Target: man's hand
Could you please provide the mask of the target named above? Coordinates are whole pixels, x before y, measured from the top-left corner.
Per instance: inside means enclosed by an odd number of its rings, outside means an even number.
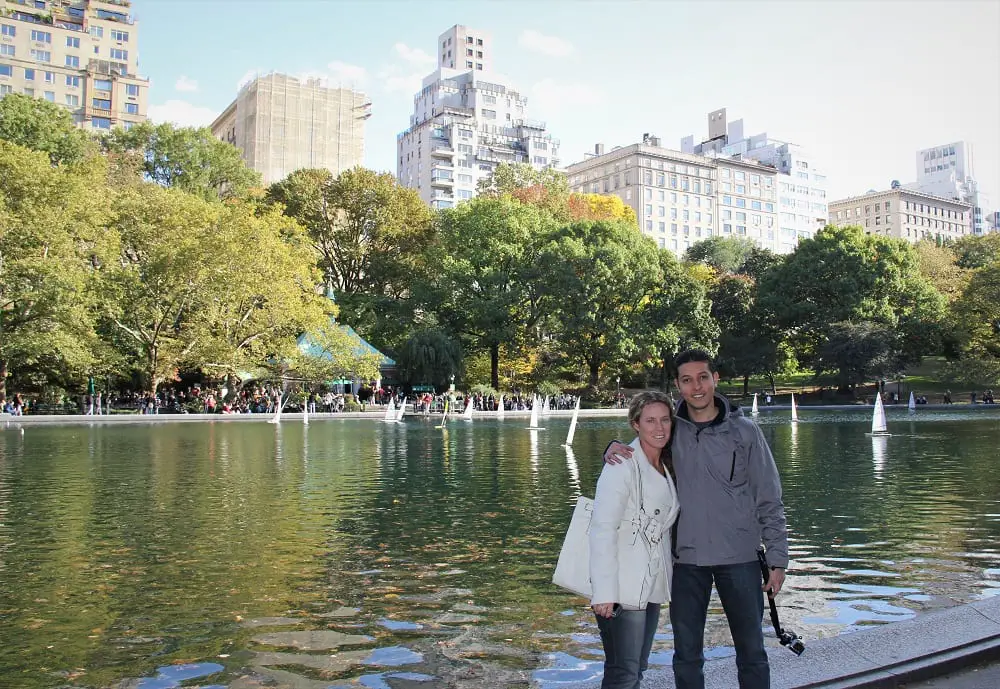
[[[771,568],[769,571],[768,583],[763,584],[762,589],[768,593],[769,598],[774,598],[780,591],[783,585],[785,578],[785,568]]]
[[[613,613],[614,603],[603,603],[599,604],[595,604],[591,606],[596,615],[607,618],[611,618]]]
[[[611,464],[621,464],[624,458],[631,458],[633,451],[631,447],[614,440],[608,447],[604,455],[604,462]]]

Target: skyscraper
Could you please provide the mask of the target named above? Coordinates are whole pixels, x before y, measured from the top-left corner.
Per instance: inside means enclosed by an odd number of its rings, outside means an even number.
[[[79,126],[95,129],[108,129],[119,124],[127,128],[146,119],[149,80],[138,75],[138,27],[130,12],[131,0],[0,0],[0,96],[18,92],[65,106]]]
[[[366,120],[371,116],[371,103],[363,93],[349,89],[329,87],[320,80],[310,79],[304,81],[282,74],[270,74],[256,78],[242,86],[236,98],[211,125],[212,132],[217,137],[239,148],[247,165],[261,173],[265,184],[279,181],[293,171],[304,168],[327,168],[335,175],[363,163]]]
[[[988,232],[988,225],[984,213],[986,201],[975,179],[973,164],[973,150],[971,145],[962,141],[921,150],[916,153],[916,162],[917,182],[905,186],[925,193],[949,199],[958,200],[972,206],[972,230],[974,234],[980,235]]]
[[[558,140],[547,133],[546,124],[527,117],[527,99],[504,78],[492,72],[492,41],[489,34],[457,24],[441,35],[436,49],[438,68],[423,80],[422,88],[414,97],[414,111],[408,128],[397,137],[397,177],[400,184],[417,190],[421,198],[436,208],[446,208],[475,195],[478,181],[490,175],[498,163],[528,163],[537,168],[558,167]]]

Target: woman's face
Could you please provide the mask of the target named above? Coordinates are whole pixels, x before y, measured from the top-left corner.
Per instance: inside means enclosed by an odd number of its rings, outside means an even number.
[[[662,450],[668,443],[671,431],[671,412],[666,404],[655,402],[646,405],[642,410],[638,421],[632,424],[639,437],[641,443],[648,447]]]

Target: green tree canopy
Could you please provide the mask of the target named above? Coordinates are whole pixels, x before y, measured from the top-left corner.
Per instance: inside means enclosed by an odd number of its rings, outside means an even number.
[[[565,174],[552,168],[538,169],[527,163],[500,163],[489,176],[478,181],[477,190],[481,196],[490,197],[511,196],[523,203],[535,206],[549,213],[558,220],[565,221],[571,219],[569,183]],[[578,215],[583,215],[582,208],[586,206],[588,213],[592,210],[586,199],[579,199],[578,204]]]
[[[814,365],[817,372],[827,371],[835,373],[838,385],[842,388],[852,388],[869,380],[891,378],[903,371],[908,363],[900,342],[902,334],[889,324],[866,322],[857,323],[845,322],[831,324],[826,330],[826,339],[820,346]]]
[[[546,288],[543,303],[550,316],[548,326],[569,358],[580,363],[587,372],[590,386],[597,387],[601,370],[607,366],[620,368],[640,355],[647,332],[641,328],[643,310],[649,304],[652,293],[662,282],[658,251],[651,239],[641,235],[637,227],[627,221],[574,222],[551,233],[541,251],[537,264],[541,269],[537,277]]]
[[[982,236],[970,235],[963,237],[955,242],[951,247],[956,256],[956,263],[960,268],[973,269],[985,267],[1000,261],[1000,233],[993,232]]]
[[[716,272],[734,274],[739,273],[753,250],[758,247],[752,239],[736,236],[728,237],[714,236],[695,243],[686,250],[684,260],[693,263],[703,263],[713,268]]]
[[[93,268],[109,260],[111,254],[105,233],[106,211],[102,201],[106,196],[104,167],[98,158],[90,158],[79,164],[53,167],[49,155],[0,140],[0,402],[5,398],[8,369],[14,365],[22,378],[35,374],[43,378],[64,380],[84,374],[93,364],[96,341],[90,309]]]
[[[411,385],[429,384],[441,387],[449,384],[452,376],[460,376],[462,369],[462,356],[460,343],[440,328],[422,328],[412,333],[401,348],[396,359],[400,377],[403,383]]]
[[[78,162],[97,149],[84,131],[76,127],[68,110],[47,100],[20,94],[9,94],[0,99],[0,139],[37,151],[46,153],[53,164]]]
[[[154,124],[150,122],[144,122],[129,129],[115,128],[101,137],[101,144],[105,152],[121,157],[133,157],[141,161],[141,168],[146,178],[162,186],[183,190],[207,200],[244,197],[250,189],[261,186],[260,174],[245,165],[238,148],[216,138],[208,128],[179,127],[169,123]]]

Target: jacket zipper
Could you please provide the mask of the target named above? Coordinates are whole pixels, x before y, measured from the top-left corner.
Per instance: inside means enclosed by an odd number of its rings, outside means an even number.
[[[734,475],[736,459],[736,450],[733,451],[731,469],[729,480],[732,482]]]

